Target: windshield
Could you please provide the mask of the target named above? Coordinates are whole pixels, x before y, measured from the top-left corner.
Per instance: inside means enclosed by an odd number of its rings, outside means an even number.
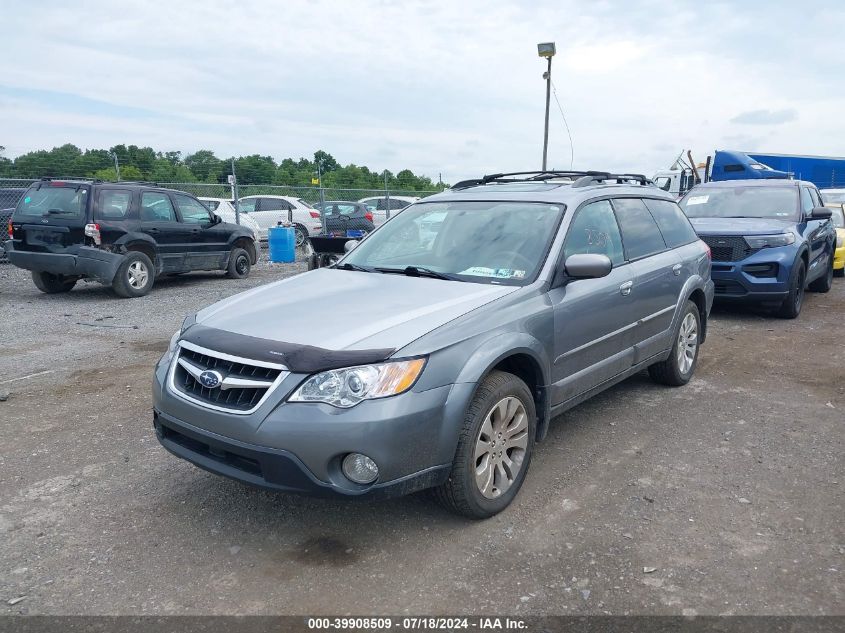
[[[749,218],[769,218],[785,220],[798,220],[798,198],[797,187],[765,187],[761,186],[745,187],[737,187],[693,189],[679,203],[689,218],[715,217],[720,218],[738,217]]]
[[[841,204],[845,203],[845,191],[825,191],[820,191],[822,199],[825,203],[834,203]]]
[[[387,222],[345,257],[340,265],[348,264],[384,272],[404,272],[406,268],[426,269],[461,281],[510,285],[523,285],[533,280],[543,263],[565,207],[561,205],[518,202],[433,202],[415,204]]]
[[[832,213],[831,220],[834,226],[841,229],[845,228],[845,211],[841,208],[831,208]]]
[[[52,216],[69,219],[82,217],[85,209],[88,191],[87,187],[44,185],[28,190],[18,204],[14,214],[16,217],[25,216],[33,217]]]

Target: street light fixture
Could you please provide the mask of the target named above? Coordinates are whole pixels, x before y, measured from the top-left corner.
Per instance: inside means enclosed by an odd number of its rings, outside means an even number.
[[[545,171],[547,167],[547,155],[548,143],[549,121],[550,93],[551,83],[551,72],[552,58],[556,52],[555,42],[538,43],[538,55],[547,59],[548,63],[547,70],[543,76],[547,83],[546,90],[545,115],[544,140],[543,149],[542,170]]]

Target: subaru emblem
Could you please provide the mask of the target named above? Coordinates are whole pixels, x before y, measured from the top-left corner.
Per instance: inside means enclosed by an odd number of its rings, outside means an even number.
[[[207,370],[200,373],[198,380],[203,387],[211,389],[219,387],[223,381],[223,377],[219,372],[212,370]]]

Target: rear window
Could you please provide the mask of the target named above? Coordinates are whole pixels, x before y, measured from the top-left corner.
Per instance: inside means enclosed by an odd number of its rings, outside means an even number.
[[[211,211],[216,211],[220,205],[220,201],[210,200],[200,200],[201,203]]]
[[[697,240],[698,238],[689,221],[676,203],[667,200],[643,199],[657,224],[668,247],[673,248],[688,244]]]
[[[88,187],[41,185],[39,187],[28,190],[18,204],[14,213],[15,217],[48,217],[53,216],[57,218],[76,219],[83,217],[86,207],[88,192]]]
[[[666,250],[666,244],[656,223],[651,214],[641,199],[631,198],[620,198],[611,200],[616,212],[617,220],[621,230],[626,255],[628,260],[635,260]]]

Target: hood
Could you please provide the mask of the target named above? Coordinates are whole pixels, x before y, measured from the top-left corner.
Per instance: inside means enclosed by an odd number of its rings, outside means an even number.
[[[397,350],[433,330],[469,312],[519,289],[515,286],[502,286],[442,280],[393,274],[371,273],[323,268],[292,277],[233,296],[200,311],[197,315],[197,323],[210,328],[262,339],[317,347],[326,350],[362,350],[381,348]]]
[[[708,217],[704,218],[688,218],[697,234],[702,235],[756,235],[781,233],[791,228],[795,222],[766,218],[725,218]]]

